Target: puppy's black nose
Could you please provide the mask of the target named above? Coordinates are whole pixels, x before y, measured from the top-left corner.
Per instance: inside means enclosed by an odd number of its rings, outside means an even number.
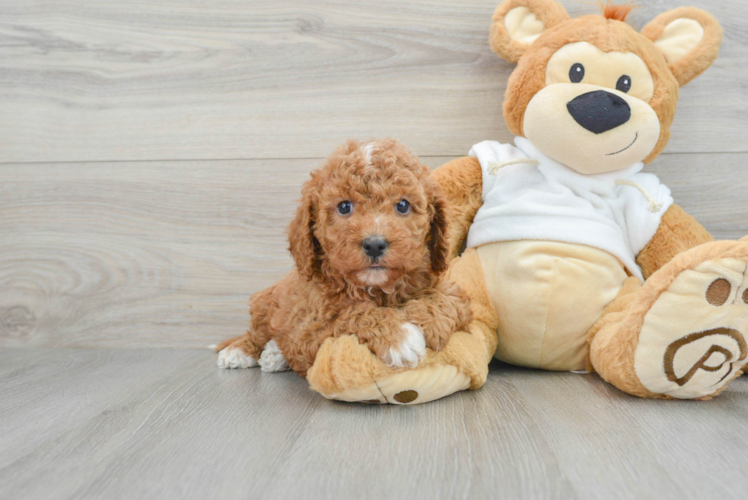
[[[362,246],[367,256],[373,259],[380,257],[386,250],[388,246],[387,242],[383,238],[379,237],[370,237],[363,240]]]
[[[627,122],[631,116],[631,109],[625,100],[619,96],[603,90],[598,90],[583,94],[575,98],[567,104],[568,111],[579,125],[597,135],[617,127]]]

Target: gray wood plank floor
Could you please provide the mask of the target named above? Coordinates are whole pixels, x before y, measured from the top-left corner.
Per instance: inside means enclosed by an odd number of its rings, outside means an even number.
[[[305,381],[292,373],[268,374],[255,370],[221,371],[214,366],[215,355],[206,350],[155,350],[11,349],[0,352],[0,498],[28,499],[211,498],[547,498],[570,499],[630,498],[743,498],[748,484],[748,467],[744,458],[748,443],[748,380],[737,380],[718,398],[709,402],[639,400],[619,392],[593,375],[542,372],[494,364],[485,388],[416,407],[371,406],[330,402],[309,391]]]

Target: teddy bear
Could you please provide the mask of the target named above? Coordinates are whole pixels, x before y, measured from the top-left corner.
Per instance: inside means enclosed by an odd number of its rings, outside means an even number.
[[[506,0],[495,9],[490,36],[491,48],[506,61],[518,64],[509,79],[503,107],[506,125],[516,137],[513,145],[487,141],[475,144],[466,157],[449,162],[431,173],[446,194],[451,210],[450,278],[460,283],[471,298],[474,319],[466,332],[455,332],[445,350],[430,353],[417,368],[394,370],[384,366],[347,336],[325,344],[309,374],[311,387],[327,397],[346,400],[383,399],[390,403],[411,404],[429,401],[465,389],[478,389],[485,381],[490,359],[542,370],[593,372],[627,394],[643,398],[710,400],[741,374],[748,357],[748,240],[717,241],[693,218],[675,203],[669,189],[643,167],[657,158],[667,144],[681,88],[709,68],[718,55],[723,30],[710,14],[695,8],[678,8],[659,15],[639,32],[625,21],[631,5],[605,5],[601,14],[572,19],[556,0]]]

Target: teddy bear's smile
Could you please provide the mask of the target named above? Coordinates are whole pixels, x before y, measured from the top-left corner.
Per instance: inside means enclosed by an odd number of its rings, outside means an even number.
[[[638,132],[636,132],[633,141],[625,148],[619,151],[612,153],[607,154],[606,156],[610,156],[615,155],[621,153],[629,148],[634,145],[638,138]]]
[[[573,42],[560,46],[549,58],[545,69],[544,86],[528,102],[522,125],[524,134],[540,150],[549,157],[582,174],[595,174],[623,169],[644,160],[655,150],[661,137],[660,119],[652,104],[657,83],[642,57],[632,51],[604,50],[595,45],[594,40]],[[585,148],[569,148],[568,144],[585,144]]]
[[[605,88],[595,84],[567,82],[548,85],[538,92],[530,101],[525,112],[523,126],[524,135],[546,156],[582,174],[597,174],[624,169],[644,160],[655,148],[660,137],[660,123],[657,113],[648,103],[613,88]],[[584,148],[570,148],[568,144],[585,144]]]

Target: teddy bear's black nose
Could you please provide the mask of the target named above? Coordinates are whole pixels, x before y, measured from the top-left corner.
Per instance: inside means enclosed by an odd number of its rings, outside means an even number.
[[[575,98],[567,104],[568,111],[579,125],[597,135],[617,127],[627,122],[631,116],[631,109],[625,100],[619,96],[603,90],[598,90],[583,94]]]
[[[364,240],[362,246],[367,256],[373,259],[376,259],[382,255],[386,250],[388,246],[387,242],[383,238],[379,237],[369,237]]]

